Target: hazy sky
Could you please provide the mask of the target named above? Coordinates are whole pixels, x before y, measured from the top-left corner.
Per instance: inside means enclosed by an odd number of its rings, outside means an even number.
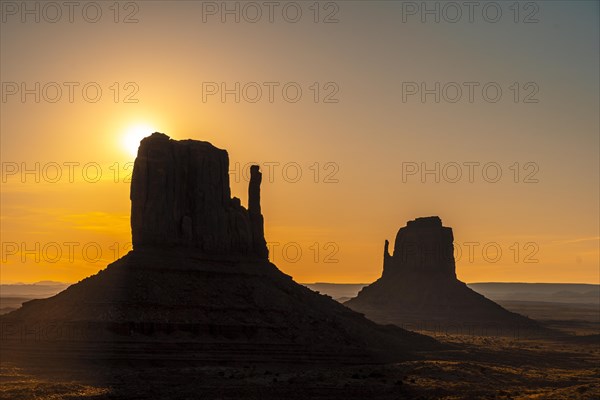
[[[80,2],[71,9],[63,3],[2,1],[0,40],[2,197],[2,282],[53,280],[73,282],[93,274],[126,252],[130,242],[128,176],[131,172],[131,137],[156,130],[175,138],[205,140],[230,152],[232,192],[246,204],[248,187],[242,172],[249,162],[259,163],[263,171],[262,207],[272,261],[299,282],[371,282],[381,274],[384,239],[394,240],[397,230],[415,217],[437,215],[454,230],[458,277],[465,281],[580,282],[599,283],[599,10],[598,1],[474,2],[471,10],[461,2],[410,2],[346,1],[332,2],[218,2],[178,1]]]

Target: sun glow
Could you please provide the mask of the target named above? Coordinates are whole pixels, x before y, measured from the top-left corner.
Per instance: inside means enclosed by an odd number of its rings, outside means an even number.
[[[132,156],[136,156],[139,145],[141,140],[157,130],[152,126],[143,124],[140,124],[129,127],[125,133],[122,139],[122,143],[124,150]]]

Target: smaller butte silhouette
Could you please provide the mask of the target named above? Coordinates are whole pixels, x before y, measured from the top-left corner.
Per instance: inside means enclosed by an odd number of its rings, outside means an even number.
[[[65,356],[127,360],[158,360],[206,363],[282,362],[289,363],[362,363],[414,358],[417,351],[442,348],[434,339],[395,327],[378,325],[326,296],[318,294],[295,282],[269,262],[260,203],[261,174],[257,165],[251,168],[248,210],[230,193],[228,153],[207,142],[191,140],[176,141],[161,133],[155,133],[141,141],[134,167],[131,186],[131,221],[133,250],[95,275],[82,280],[53,297],[25,302],[21,308],[1,317],[3,358],[13,350],[34,348],[33,357],[43,354],[48,357],[52,348],[60,358]]]
[[[513,336],[528,335],[541,332],[541,327],[534,321],[519,314],[511,312],[469,288],[456,277],[453,249],[453,233],[451,228],[443,226],[440,218],[436,216],[418,218],[408,222],[406,226],[399,229],[395,240],[393,256],[389,252],[389,241],[385,241],[384,249],[383,272],[381,278],[361,290],[356,297],[343,303],[354,310],[362,313],[374,321],[384,324],[394,324],[408,329],[461,334]]]

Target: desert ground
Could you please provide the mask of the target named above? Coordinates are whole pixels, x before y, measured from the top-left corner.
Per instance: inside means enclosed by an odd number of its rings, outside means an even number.
[[[371,365],[308,367],[294,367],[278,365],[195,366],[191,365],[163,366],[159,364],[106,366],[98,365],[91,368],[69,368],[59,362],[37,361],[18,363],[2,360],[0,378],[2,399],[140,399],[153,398],[176,399],[282,399],[481,399],[600,399],[600,350],[597,337],[587,337],[538,340],[511,338],[436,335],[437,339],[452,345],[450,350],[434,354],[421,354],[423,359],[384,365]]]
[[[29,355],[26,361],[18,357],[2,358],[0,365],[0,398],[24,400],[87,399],[258,399],[506,399],[600,399],[600,312],[597,304],[559,303],[513,299],[497,301],[509,310],[521,313],[537,320],[558,333],[553,337],[538,338],[516,335],[506,337],[461,335],[454,332],[423,332],[450,346],[447,350],[418,354],[421,359],[382,365],[357,365],[295,366],[238,362],[233,356],[231,365],[200,365],[189,362],[166,365],[156,360],[107,364],[93,360],[84,360],[81,365],[70,366],[63,360],[52,360]]]

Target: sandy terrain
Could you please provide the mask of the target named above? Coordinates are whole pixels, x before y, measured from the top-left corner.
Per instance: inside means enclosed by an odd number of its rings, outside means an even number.
[[[69,369],[59,362],[43,365],[36,363],[25,366],[2,360],[0,397],[10,399],[139,399],[152,398],[175,399],[199,398],[206,399],[307,399],[474,399],[600,399],[600,349],[598,338],[582,337],[558,340],[522,340],[506,338],[461,336],[436,336],[436,338],[452,345],[453,349],[438,353],[422,354],[425,359],[385,365],[335,366],[317,368],[268,365],[263,364],[230,366],[201,366],[186,365],[166,367],[146,362],[144,367],[123,365],[110,367],[98,365],[88,369]]]

